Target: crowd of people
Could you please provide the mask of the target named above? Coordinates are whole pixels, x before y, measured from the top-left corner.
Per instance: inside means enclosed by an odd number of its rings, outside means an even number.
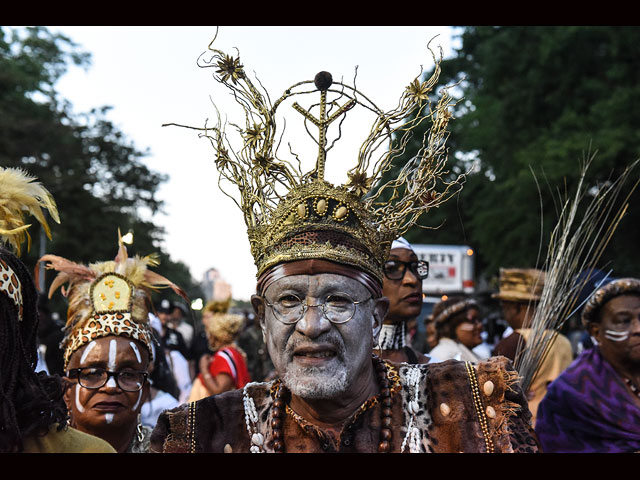
[[[560,331],[541,360],[531,383],[521,386],[517,358],[532,345],[532,317],[545,285],[545,271],[528,268],[501,268],[498,291],[493,295],[509,328],[491,345],[482,334],[486,311],[474,295],[452,295],[434,305],[427,319],[420,318],[423,306],[423,283],[429,274],[429,263],[420,259],[402,234],[441,197],[431,190],[440,173],[430,169],[431,159],[404,169],[390,187],[407,186],[399,201],[377,206],[364,195],[370,186],[363,172],[351,171],[348,186],[335,186],[323,179],[326,150],[322,141],[315,170],[297,180],[294,172],[268,158],[270,143],[267,133],[244,146],[256,162],[241,175],[243,163],[233,165],[226,176],[240,186],[250,243],[257,269],[256,293],[251,297],[252,313],[232,311],[230,299],[209,301],[195,322],[187,295],[179,286],[155,271],[158,265],[153,255],[131,257],[119,236],[115,259],[97,259],[86,265],[48,253],[38,260],[56,274],[47,293],[37,291],[38,278],[33,278],[19,258],[26,228],[25,211],[47,226],[41,211],[46,208],[57,222],[56,205],[44,187],[20,170],[0,169],[0,357],[0,452],[188,453],[303,452],[385,453],[390,452],[640,452],[640,278],[593,278],[578,315],[587,334],[578,353]],[[238,63],[212,48],[222,83],[232,89],[246,109],[265,103]],[[400,114],[386,117],[385,128],[390,128],[428,100],[421,90],[407,90]],[[261,207],[266,209],[271,179],[287,183],[290,190],[267,215],[256,213],[254,202],[262,194]],[[447,119],[445,102],[432,107],[436,121],[424,151],[437,151]],[[66,322],[57,326],[47,310],[47,299],[61,292],[67,299]],[[323,71],[313,80],[323,108],[334,80]],[[219,131],[212,127],[220,170],[232,163]],[[327,125],[358,103],[354,101],[315,122],[323,139]],[[412,334],[418,321],[425,321],[426,342],[414,345]],[[152,291],[167,287],[179,300],[164,298],[154,304]],[[260,176],[260,189],[252,190],[247,179]],[[316,117],[298,106],[307,119]],[[14,191],[33,193],[13,197]]]

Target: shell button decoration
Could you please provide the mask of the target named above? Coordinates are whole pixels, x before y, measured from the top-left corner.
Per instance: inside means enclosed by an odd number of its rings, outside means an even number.
[[[96,281],[93,286],[92,299],[95,313],[98,314],[120,312],[128,312],[130,308],[131,292],[131,285],[123,278],[114,274],[107,274]]]

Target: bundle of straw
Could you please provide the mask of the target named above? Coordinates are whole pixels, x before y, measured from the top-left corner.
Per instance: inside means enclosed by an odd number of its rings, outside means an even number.
[[[514,364],[521,377],[520,382],[524,392],[530,386],[540,366],[546,357],[563,325],[582,305],[576,305],[579,294],[589,280],[602,254],[627,211],[629,199],[640,180],[635,183],[619,208],[615,210],[615,205],[625,182],[640,161],[639,159],[625,169],[619,177],[596,187],[589,187],[585,181],[587,171],[594,158],[595,153],[582,161],[580,175],[577,189],[573,197],[565,196],[559,215],[559,219],[551,234],[546,257],[542,269],[546,271],[546,277],[541,296],[530,323],[531,333],[526,343],[521,342],[518,346]],[[584,201],[588,201],[584,215],[579,219],[579,207]],[[577,280],[581,272],[588,272],[581,279]]]

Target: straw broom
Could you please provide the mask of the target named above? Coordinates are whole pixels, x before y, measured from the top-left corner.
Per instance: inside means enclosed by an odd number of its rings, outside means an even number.
[[[543,269],[547,272],[544,287],[530,324],[526,326],[531,328],[531,334],[525,346],[522,341],[518,345],[514,365],[520,375],[520,382],[524,391],[528,390],[540,366],[546,357],[565,322],[581,306],[576,304],[579,293],[588,281],[602,254],[627,211],[629,199],[640,180],[635,183],[620,207],[616,211],[615,206],[624,184],[640,160],[636,161],[625,169],[619,177],[595,188],[589,188],[585,181],[587,171],[594,158],[595,154],[583,160],[576,192],[572,198],[566,197],[562,205],[558,221],[552,232]],[[584,215],[579,219],[579,207],[583,202],[588,202]],[[581,282],[575,282],[580,272],[589,272]],[[589,195],[593,195],[592,200],[587,200]]]

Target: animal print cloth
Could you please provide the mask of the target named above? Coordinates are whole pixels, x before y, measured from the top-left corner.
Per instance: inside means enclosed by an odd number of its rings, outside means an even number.
[[[98,338],[111,335],[122,336],[127,336],[144,344],[151,354],[152,350],[151,341],[151,334],[147,327],[131,319],[131,313],[112,313],[96,314],[86,322],[85,326],[76,330],[70,338],[64,355],[65,363],[65,368],[73,352],[89,342]]]
[[[19,315],[19,320],[22,320],[23,312],[22,289],[20,280],[12,269],[0,258],[0,291],[7,295],[17,306]]]
[[[475,398],[480,401],[485,423],[479,417],[465,362],[451,360],[439,363],[417,365],[395,364],[400,387],[392,396],[392,452],[506,452],[539,452],[538,443],[530,423],[531,416],[526,400],[517,382],[517,375],[506,358],[498,357],[474,367],[480,394]],[[249,435],[242,390],[227,392],[164,412],[160,417],[152,435],[151,450],[157,452],[249,452],[255,434],[260,433],[260,451],[273,452],[273,382],[248,384],[246,390],[255,407],[256,426]],[[355,453],[377,452],[381,425],[381,405],[377,402],[366,401],[367,408],[356,411],[346,422],[341,432],[328,431],[310,423],[290,409],[287,397],[283,397],[288,406],[282,420],[285,452],[328,453],[334,452]],[[415,435],[409,435],[411,429],[415,428]]]

